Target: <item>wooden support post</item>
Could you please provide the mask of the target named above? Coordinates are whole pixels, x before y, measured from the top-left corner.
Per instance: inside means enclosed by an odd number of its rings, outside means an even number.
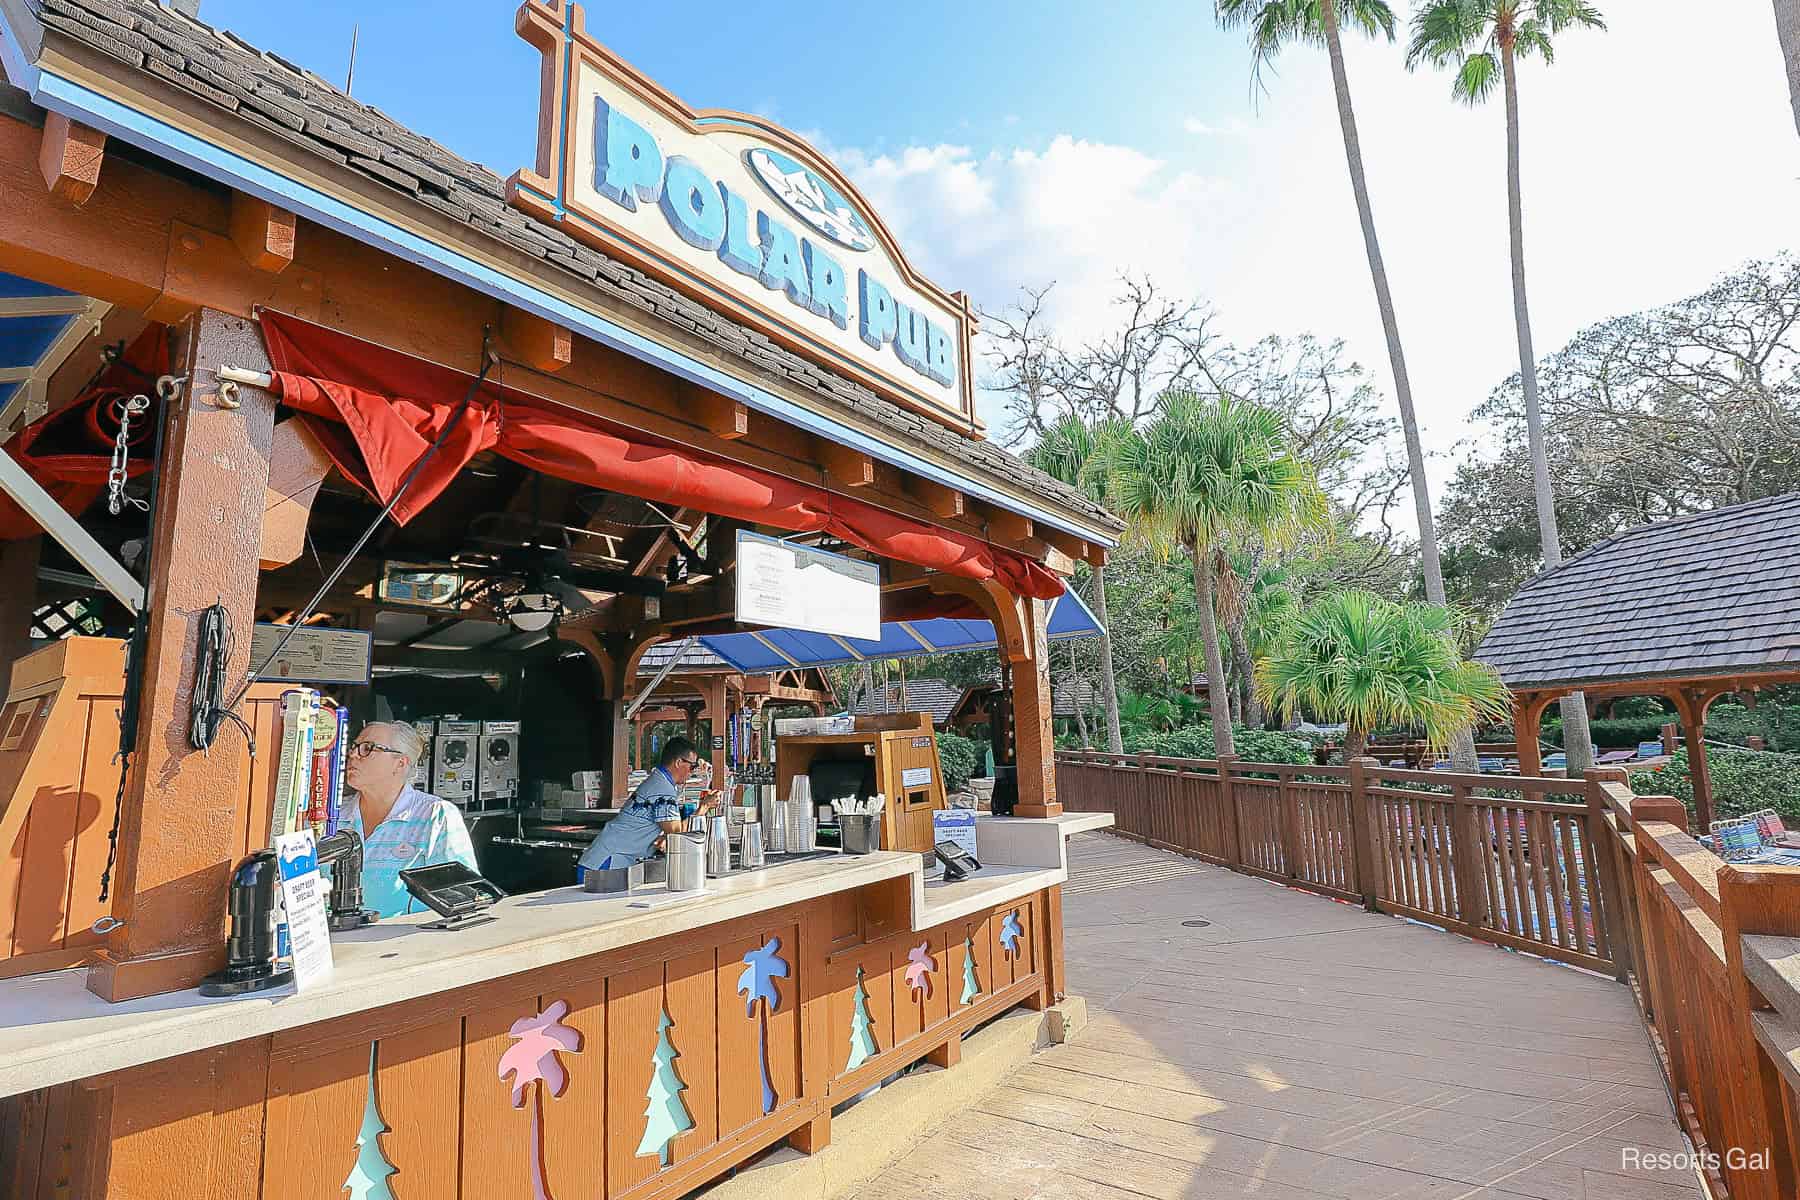
[[[1013,662],[1013,713],[1019,799],[1014,814],[1023,817],[1052,817],[1062,815],[1063,807],[1056,799],[1056,777],[1049,648],[1047,638],[1048,604],[1044,601],[1020,598],[1013,601],[1020,616],[1024,655]]]
[[[830,1144],[831,1114],[827,1108],[817,1116],[791,1133],[788,1138],[789,1145],[801,1153],[809,1155],[820,1152]]]
[[[1472,803],[1470,789],[1465,785],[1454,785],[1450,821],[1451,837],[1448,847],[1455,890],[1455,917],[1478,930],[1491,927],[1491,913],[1483,866],[1489,851],[1486,838],[1482,835],[1476,806]]]
[[[943,1069],[954,1068],[961,1060],[961,1033],[952,1033],[945,1043],[927,1054],[927,1062],[936,1067]]]
[[[1519,775],[1526,777],[1539,777],[1543,772],[1541,749],[1539,743],[1542,716],[1550,698],[1531,693],[1522,693],[1514,696],[1514,723],[1516,747],[1519,763]]]
[[[260,199],[240,192],[233,194],[229,222],[230,237],[246,263],[258,270],[273,274],[280,273],[293,262],[296,245],[296,215]]]
[[[73,121],[62,114],[53,111],[46,114],[38,160],[45,185],[56,200],[69,206],[80,206],[88,200],[96,189],[105,151],[106,134]]]
[[[43,540],[40,535],[0,543],[0,580],[6,581],[0,592],[0,699],[9,694],[12,664],[29,650],[31,617],[37,605],[38,585],[37,575]]]
[[[1224,850],[1227,861],[1233,866],[1240,866],[1244,862],[1240,821],[1231,769],[1237,761],[1234,755],[1224,755],[1216,759],[1218,776],[1218,789],[1222,810],[1222,821],[1225,838]],[[1144,764],[1140,761],[1139,769],[1144,770]]]
[[[1733,1131],[1742,1146],[1771,1147],[1770,1161],[1761,1172],[1739,1166],[1730,1177],[1733,1196],[1778,1198],[1796,1196],[1797,1173],[1789,1131],[1787,1085],[1758,1043],[1752,1013],[1771,1007],[1749,979],[1744,968],[1743,941],[1744,935],[1800,936],[1800,873],[1774,866],[1727,866],[1717,876],[1720,912],[1720,932],[1726,960],[1725,976],[1730,1002],[1725,1017],[1730,1022],[1735,1063],[1712,1061],[1707,1066],[1733,1082],[1729,1089],[1743,1123]]]
[[[1616,852],[1620,840],[1607,819],[1610,808],[1605,790],[1607,783],[1627,784],[1627,773],[1618,768],[1590,768],[1586,771],[1588,811],[1582,837],[1582,854],[1598,885],[1601,918],[1617,980],[1624,984],[1634,966],[1634,948],[1627,922],[1630,906],[1621,877]]]
[[[247,677],[258,580],[258,557],[275,411],[275,399],[261,389],[242,387],[237,409],[218,408],[205,393],[215,388],[212,372],[220,362],[265,372],[271,368],[254,322],[203,309],[182,325],[176,361],[185,384],[166,414],[160,488],[151,539],[152,572],[140,723],[123,809],[113,890],[113,915],[120,921],[88,974],[89,990],[115,1001],[192,987],[224,963],[228,878],[242,846],[243,756],[234,751],[204,754],[189,745],[201,615],[214,602],[223,606],[234,652],[221,669],[228,693]],[[219,736],[237,737],[228,725]]]
[[[1712,787],[1709,762],[1705,742],[1705,718],[1711,698],[1697,691],[1683,689],[1676,692],[1676,701],[1681,717],[1684,748],[1687,752],[1698,832],[1706,833],[1713,818]]]
[[[723,677],[713,677],[707,684],[707,715],[710,721],[710,731],[712,742],[710,749],[702,748],[702,753],[710,753],[712,768],[712,788],[722,788],[727,768],[727,748],[726,727],[729,717],[726,685]]]
[[[1371,912],[1377,911],[1380,889],[1380,844],[1377,838],[1382,830],[1378,805],[1368,793],[1368,772],[1379,766],[1377,760],[1364,756],[1349,760],[1350,815],[1357,890],[1361,893],[1365,909]]]

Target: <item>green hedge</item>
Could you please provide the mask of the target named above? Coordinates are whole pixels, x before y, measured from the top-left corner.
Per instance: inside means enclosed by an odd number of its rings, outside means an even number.
[[[1603,749],[1635,749],[1640,742],[1660,740],[1663,723],[1678,719],[1668,713],[1644,716],[1589,719],[1590,734],[1594,743]],[[1545,722],[1542,728],[1543,740],[1559,746],[1563,745],[1561,722]]]
[[[974,773],[980,760],[976,742],[953,732],[944,732],[936,735],[938,753],[943,774],[946,794],[963,790]]]
[[[1714,819],[1738,816],[1773,807],[1791,827],[1800,823],[1800,755],[1709,747],[1708,759],[1713,785]],[[1694,817],[1693,791],[1687,754],[1684,750],[1677,752],[1662,770],[1632,773],[1631,789],[1638,794],[1674,795],[1688,806],[1690,818]]]
[[[1166,757],[1195,758],[1213,758],[1216,751],[1211,723],[1200,723],[1166,731],[1129,730],[1124,738],[1124,749],[1129,753],[1144,753]],[[1234,726],[1233,737],[1237,756],[1243,761],[1306,764],[1312,761],[1311,747],[1305,740],[1288,734]]]
[[[1765,749],[1783,752],[1800,752],[1800,707],[1763,701],[1754,711],[1737,704],[1716,704],[1710,709],[1707,720],[1707,737],[1711,739],[1743,745],[1751,735],[1764,738]]]

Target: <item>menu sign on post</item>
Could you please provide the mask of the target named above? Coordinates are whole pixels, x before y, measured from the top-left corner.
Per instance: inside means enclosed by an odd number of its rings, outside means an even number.
[[[880,638],[880,573],[876,564],[739,530],[737,541],[735,617],[741,623],[781,627],[874,641]]]
[[[277,837],[275,844],[293,963],[296,987],[302,990],[329,977],[333,968],[324,885],[318,861],[315,837],[310,829]]]

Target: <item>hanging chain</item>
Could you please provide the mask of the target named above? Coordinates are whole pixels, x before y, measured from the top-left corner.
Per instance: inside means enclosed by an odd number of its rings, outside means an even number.
[[[146,500],[127,495],[125,490],[128,478],[130,428],[133,420],[149,411],[150,401],[146,395],[138,394],[124,401],[119,408],[119,427],[116,435],[107,479],[108,511],[117,517],[127,506],[146,512],[150,509]],[[165,374],[156,380],[155,389],[159,398],[166,402],[172,400],[180,391],[181,379]]]
[[[128,505],[141,511],[148,511],[148,502],[125,494],[125,488],[128,476],[129,438],[132,419],[148,411],[150,402],[147,396],[139,394],[128,398],[119,408],[119,426],[115,439],[107,481],[109,513],[116,516]]]

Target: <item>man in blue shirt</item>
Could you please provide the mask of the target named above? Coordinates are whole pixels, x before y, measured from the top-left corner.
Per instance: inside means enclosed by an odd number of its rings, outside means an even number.
[[[648,858],[658,851],[663,835],[681,831],[685,824],[679,801],[681,789],[700,761],[694,743],[681,736],[674,736],[663,746],[657,765],[641,783],[620,813],[607,823],[578,862],[582,870],[625,868]],[[697,810],[704,815],[715,807],[717,792],[708,792],[703,795]]]

